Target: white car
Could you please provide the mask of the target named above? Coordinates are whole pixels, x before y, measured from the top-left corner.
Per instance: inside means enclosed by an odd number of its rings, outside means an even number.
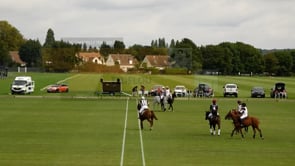
[[[177,97],[183,97],[187,95],[187,90],[185,86],[181,85],[177,85],[174,89],[174,92]]]
[[[223,93],[224,97],[229,96],[233,96],[238,97],[238,86],[235,84],[227,84],[222,88],[224,88],[224,92]]]

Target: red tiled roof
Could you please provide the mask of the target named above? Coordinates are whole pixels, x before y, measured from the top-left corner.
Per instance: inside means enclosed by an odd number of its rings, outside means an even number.
[[[167,55],[146,55],[146,57],[145,57],[149,62],[151,66],[156,67],[165,67],[169,66],[169,56]]]
[[[109,54],[110,57],[116,62],[116,61],[120,61],[120,65],[130,65],[132,66],[138,63],[137,59],[133,56],[130,54]]]
[[[101,54],[98,52],[79,52],[78,56],[79,54],[79,57],[86,58],[90,58],[88,59],[92,58],[92,59],[96,57],[101,57]]]
[[[20,64],[26,64],[26,62],[22,61],[20,58],[18,51],[9,51],[9,54],[13,62]]]

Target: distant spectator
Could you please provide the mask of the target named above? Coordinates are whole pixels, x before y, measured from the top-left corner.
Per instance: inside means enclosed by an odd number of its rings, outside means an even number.
[[[141,89],[140,89],[141,91],[141,95],[144,96],[145,92],[145,86],[143,85],[141,85]]]
[[[132,88],[132,96],[137,96],[137,93],[138,89],[137,91],[138,87],[139,86],[136,86]]]

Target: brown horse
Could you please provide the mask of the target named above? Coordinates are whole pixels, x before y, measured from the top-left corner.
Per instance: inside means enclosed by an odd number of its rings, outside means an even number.
[[[232,131],[231,136],[233,136],[234,132],[235,131],[240,132],[242,137],[243,138],[244,138],[243,131],[242,133],[242,128],[250,126],[252,126],[253,132],[253,138],[255,138],[256,134],[256,128],[259,131],[261,139],[264,139],[262,135],[262,132],[260,128],[259,127],[259,120],[257,118],[253,117],[250,116],[243,120],[242,125],[241,127],[240,120],[240,114],[237,110],[233,109],[232,111],[231,109],[225,117],[225,119],[231,119],[233,120],[234,128]]]
[[[220,126],[220,119],[219,115],[214,115],[210,118],[208,118],[208,116],[210,112],[211,111],[206,111],[205,114],[205,120],[208,120],[209,121],[210,131],[211,135],[215,135],[216,133],[216,124],[218,128],[218,137],[220,134],[220,130],[221,132],[220,128],[221,124]]]
[[[158,120],[155,114],[152,110],[146,109],[145,109],[142,115],[139,116],[140,121],[141,129],[143,129],[143,121],[146,120],[149,122],[150,126],[150,130],[152,130],[153,124],[153,119]]]

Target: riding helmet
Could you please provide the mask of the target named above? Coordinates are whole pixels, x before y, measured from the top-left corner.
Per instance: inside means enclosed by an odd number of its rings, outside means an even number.
[[[143,96],[140,98],[143,100],[145,100],[145,97]]]

